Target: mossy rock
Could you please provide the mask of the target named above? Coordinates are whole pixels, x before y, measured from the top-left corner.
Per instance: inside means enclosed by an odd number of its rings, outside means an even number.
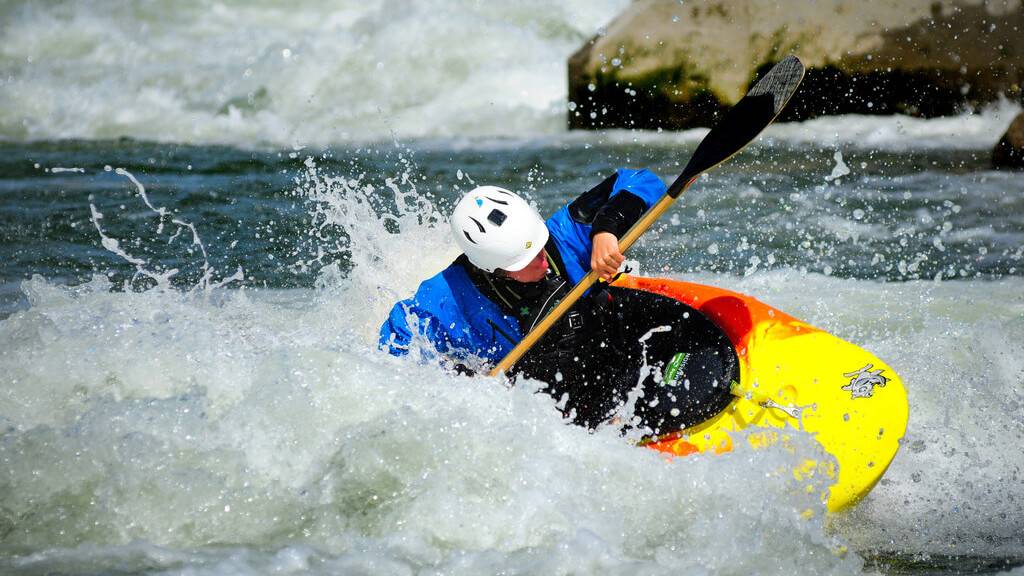
[[[992,157],[993,165],[998,168],[1007,168],[1024,169],[1024,112],[1016,117],[994,149]]]
[[[587,42],[569,59],[569,128],[655,128],[676,129],[712,125],[720,112],[735,103],[767,67],[789,54],[797,54],[809,68],[806,79],[782,119],[795,120],[830,114],[904,114],[927,117],[952,114],[996,100],[1002,95],[1018,98],[1024,76],[1024,2],[1005,0],[903,0],[891,3],[847,1],[809,3],[802,0],[713,0],[682,4],[668,0],[640,0],[633,3],[600,34]]]

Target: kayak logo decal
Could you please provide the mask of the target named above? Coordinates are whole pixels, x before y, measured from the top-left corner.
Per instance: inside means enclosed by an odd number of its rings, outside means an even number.
[[[844,373],[843,376],[850,379],[849,383],[840,389],[851,392],[851,399],[864,398],[872,398],[875,385],[883,388],[890,379],[882,375],[883,369],[872,370],[873,364],[869,364],[853,372]]]

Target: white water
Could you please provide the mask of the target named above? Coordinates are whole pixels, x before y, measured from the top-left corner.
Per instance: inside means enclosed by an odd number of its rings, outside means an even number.
[[[1020,483],[1022,431],[1019,383],[1024,364],[1024,280],[989,283],[967,281],[890,285],[779,272],[744,279],[710,276],[698,280],[744,289],[873,350],[904,375],[913,409],[906,444],[882,483],[830,536],[821,523],[820,508],[776,471],[791,467],[799,457],[778,449],[672,461],[630,446],[607,430],[592,435],[560,421],[552,400],[525,387],[508,390],[496,380],[463,378],[381,354],[359,334],[378,320],[357,297],[323,298],[309,291],[262,293],[233,291],[211,301],[171,291],[112,293],[102,277],[78,288],[56,287],[39,278],[24,285],[32,306],[0,323],[3,422],[0,527],[7,546],[47,545],[10,566],[79,565],[91,556],[117,566],[138,555],[165,567],[182,558],[217,572],[270,573],[276,563],[331,572],[343,567],[402,571],[426,568],[443,573],[492,573],[502,569],[535,573],[676,573],[704,569],[717,573],[855,573],[861,564],[856,555],[833,555],[844,542],[855,550],[897,550],[925,554],[1022,554]],[[981,293],[993,300],[971,309],[963,305]],[[212,544],[229,546],[228,551],[189,551]],[[799,518],[806,508],[819,509],[812,521]]]
[[[200,0],[170,3],[126,3],[116,0],[93,0],[69,3],[11,2],[0,7],[0,138],[20,140],[129,137],[157,141],[251,145],[323,144],[356,139],[377,139],[392,132],[404,136],[486,135],[561,132],[568,92],[565,67],[568,56],[627,5],[626,0],[578,0],[554,3],[537,0],[513,3],[427,0],[414,2],[341,0],[276,3]]]
[[[904,116],[869,116],[861,115],[827,116],[799,123],[782,123],[771,126],[766,135],[785,142],[812,143],[824,146],[848,146],[863,150],[901,151],[907,148],[957,150],[983,149],[987,153],[997,143],[1021,109],[1020,105],[1001,99],[981,110],[965,112],[957,116],[927,119]]]
[[[480,147],[480,138],[503,138],[492,145],[519,146],[534,139],[590,140],[594,134],[566,134],[567,81],[565,69],[567,57],[626,6],[626,0],[548,2],[536,0],[515,3],[429,0],[416,2],[339,0],[274,3],[203,0],[169,3],[125,3],[114,0],[89,0],[69,3],[9,2],[0,7],[0,139],[17,140],[136,138],[161,142],[218,143],[245,147],[319,145],[390,138],[441,138],[449,148],[460,138]],[[991,148],[1021,107],[1002,101],[986,109],[956,117],[927,120],[906,117],[841,116],[771,127],[767,135],[787,141],[895,150],[911,147]],[[612,141],[694,141],[705,133],[698,130],[675,134],[612,132]]]
[[[387,306],[449,260],[454,250],[430,203],[401,175],[394,180],[398,234],[387,233],[371,204],[380,193],[355,180],[325,178],[310,169],[297,183],[317,207],[318,223],[345,228],[355,269],[348,279],[328,268],[315,290],[280,292],[246,290],[113,292],[105,277],[73,289],[39,277],[24,284],[30,307],[0,322],[0,571],[69,572],[161,571],[169,574],[380,573],[771,574],[860,572],[859,552],[900,551],[916,554],[1022,555],[1023,481],[1024,280],[879,283],[781,271],[746,276],[703,275],[696,280],[744,291],[876,352],[904,376],[913,409],[906,444],[883,481],[866,501],[828,530],[813,497],[799,494],[784,474],[800,458],[778,449],[668,462],[605,431],[592,435],[563,423],[548,398],[492,380],[460,378],[380,354],[372,343]],[[131,4],[90,1],[66,4],[0,4],[0,138],[13,140],[130,137],[156,141],[288,146],[380,138],[381,134],[439,139],[447,145],[510,147],[554,140],[585,148],[590,140],[696,142],[704,132],[564,134],[565,58],[625,2],[466,4],[319,2],[274,6],[208,2]],[[1020,108],[1002,103],[981,113],[926,121],[895,117],[839,117],[771,127],[769,140],[866,149],[945,148],[988,149]]]
[[[23,285],[31,306],[0,322],[0,495],[0,537],[10,553],[0,568],[33,571],[165,570],[182,574],[356,573],[721,574],[859,573],[863,563],[856,551],[1021,556],[1023,455],[1012,448],[1024,442],[1019,385],[1024,368],[1024,280],[879,283],[778,270],[744,277],[705,275],[693,279],[745,291],[875,352],[905,377],[912,408],[906,444],[883,481],[855,511],[826,528],[820,504],[793,483],[787,471],[815,448],[805,439],[794,454],[778,449],[667,461],[604,430],[592,434],[562,422],[552,400],[526,385],[509,390],[495,379],[457,377],[376,351],[375,331],[389,303],[446,262],[449,241],[429,200],[400,175],[392,183],[399,234],[389,234],[368,203],[381,194],[355,180],[322,177],[312,165],[296,182],[314,205],[321,231],[338,224],[349,231],[355,268],[346,280],[328,269],[317,289],[279,292],[242,290],[114,292],[104,276],[80,287],[62,287],[37,277]],[[382,258],[411,245],[422,248],[417,258]]]
[[[840,531],[856,549],[913,550],[921,554],[1019,556],[1024,550],[1024,453],[1011,447],[1024,443],[1024,278],[1008,278],[999,282],[963,281],[888,284],[808,276],[802,290],[789,272],[774,272],[744,279],[737,287],[878,354],[901,375],[909,392],[910,420],[903,447],[881,483],[865,501],[835,523]]]
[[[768,560],[776,574],[808,561],[825,569],[852,572],[858,561],[833,557],[819,520],[803,521],[798,513],[815,502],[773,470],[794,465],[797,457],[783,452],[739,452],[728,457],[673,463],[627,444],[609,432],[593,435],[561,422],[551,400],[524,387],[508,390],[495,381],[451,377],[433,368],[386,357],[331,320],[336,302],[320,303],[307,291],[260,297],[237,291],[215,305],[170,292],[110,293],[101,279],[72,291],[37,280],[26,285],[33,307],[4,321],[0,337],[10,345],[0,357],[6,380],[0,406],[7,430],[0,444],[6,463],[3,520],[6,545],[28,545],[44,537],[50,547],[72,546],[84,540],[96,545],[127,546],[137,540],[176,550],[217,543],[253,547],[312,546],[335,561],[435,568],[443,572],[487,573],[491,567],[566,566],[584,573],[687,566],[752,567]],[[744,544],[735,539],[708,549],[706,542],[753,528],[765,549],[728,562],[726,552]],[[347,303],[346,310],[359,322],[358,304]],[[39,562],[64,551],[37,552]]]

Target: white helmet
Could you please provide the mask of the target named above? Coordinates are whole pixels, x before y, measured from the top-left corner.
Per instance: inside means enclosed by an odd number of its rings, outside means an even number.
[[[508,271],[518,271],[527,266],[543,248],[548,239],[549,234],[543,219],[526,201],[508,190],[493,186],[481,186],[472,190],[461,199],[454,209],[450,221],[456,242],[474,265],[490,273],[499,268]]]

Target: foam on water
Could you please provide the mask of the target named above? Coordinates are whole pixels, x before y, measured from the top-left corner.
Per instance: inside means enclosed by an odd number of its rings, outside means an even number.
[[[928,119],[897,115],[874,116],[853,114],[821,117],[801,122],[776,122],[766,129],[761,139],[762,146],[783,143],[824,147],[839,147],[870,151],[900,151],[909,148],[928,150],[984,150],[986,155],[1005,132],[1012,121],[1022,111],[1019,104],[1002,99],[979,110],[966,110],[959,115]],[[615,143],[630,144],[676,145],[697,143],[708,133],[709,129],[698,128],[679,132],[614,130],[600,135],[601,140]],[[559,137],[567,141],[594,139],[593,135],[573,133]]]
[[[956,116],[927,119],[904,116],[877,116],[857,115],[827,116],[799,123],[778,123],[768,128],[767,135],[785,142],[810,143],[826,146],[846,146],[868,150],[900,150],[910,146],[915,148],[964,150],[979,149],[989,150],[993,147],[1022,108],[1019,104],[1002,99],[982,110],[970,110]]]
[[[880,486],[830,533],[818,519],[800,519],[803,509],[821,509],[780,474],[800,458],[779,449],[672,461],[627,444],[608,429],[592,434],[561,422],[552,400],[523,385],[509,390],[496,380],[453,377],[435,368],[384,356],[360,335],[364,327],[337,323],[337,305],[360,317],[360,301],[321,300],[309,291],[266,293],[235,290],[213,299],[163,289],[113,293],[103,277],[73,289],[35,279],[25,284],[32,306],[0,323],[3,422],[0,527],[5,551],[33,553],[4,561],[10,569],[73,565],[171,567],[181,562],[220,572],[270,573],[280,565],[329,573],[352,568],[470,574],[506,570],[539,573],[673,573],[708,570],[718,573],[856,573],[862,564],[855,554],[836,555],[844,541],[856,551],[910,551],[915,554],[1021,555],[1020,453],[1006,448],[1024,441],[1019,419],[1024,330],[1024,281],[889,285],[779,272],[744,279],[710,276],[698,280],[746,290],[875,351],[905,377],[913,409],[905,446]],[[962,304],[979,292],[997,296],[991,304],[968,308]]]
[[[328,253],[344,252],[356,273],[346,275],[335,263],[321,268],[318,283],[321,302],[335,302],[324,307],[334,312],[338,324],[361,327],[361,338],[368,343],[375,340],[380,320],[385,317],[394,302],[413,292],[420,281],[434,274],[458,255],[446,220],[433,205],[431,192],[418,190],[413,175],[415,167],[409,151],[396,148],[396,162],[404,168],[400,174],[386,179],[383,188],[364,182],[363,175],[335,175],[319,170],[314,159],[306,158],[303,171],[295,177],[296,192],[307,202],[314,214],[314,228],[310,233],[316,252],[315,257],[306,259],[301,265],[316,267]],[[351,304],[354,300],[363,303],[356,311]]]
[[[9,140],[110,139],[125,137],[161,142],[220,143],[246,147],[332,144],[399,137],[439,139],[447,145],[464,138],[467,146],[515,147],[554,140],[693,141],[703,134],[702,129],[675,134],[614,131],[609,135],[570,135],[564,130],[567,101],[566,61],[573,52],[624,8],[627,0],[491,3],[463,1],[373,2],[352,1],[268,3],[203,0],[125,5],[115,0],[92,0],[70,3],[42,3],[25,0],[0,5],[0,91],[0,138]],[[1004,100],[984,110],[933,120],[894,116],[844,116],[773,126],[767,134],[782,141],[893,150],[911,147],[968,149],[991,148],[1021,107]]]
[[[914,551],[919,554],[1021,557],[1024,547],[1024,454],[1009,447],[1024,443],[1024,394],[1024,279],[1017,277],[995,282],[972,281],[880,283],[807,276],[810,289],[798,290],[788,272],[774,272],[732,282],[737,287],[876,353],[901,375],[909,392],[910,420],[903,446],[885,477],[867,500],[836,521],[837,528],[857,550]]]
[[[839,558],[819,519],[801,520],[804,508],[821,509],[781,473],[800,458],[784,451],[739,451],[726,457],[667,462],[655,453],[633,448],[608,430],[593,434],[561,422],[551,399],[524,386],[508,389],[495,380],[452,377],[435,368],[388,357],[357,336],[358,328],[336,324],[330,306],[306,291],[267,294],[233,291],[214,301],[159,288],[143,292],[110,292],[108,281],[99,278],[74,290],[35,279],[25,284],[32,306],[0,323],[3,416],[0,530],[7,552],[34,551],[31,556],[6,560],[7,568],[53,567],[68,559],[118,563],[136,554],[142,566],[171,567],[184,554],[190,563],[240,564],[243,573],[271,572],[258,550],[285,548],[280,559],[333,572],[341,566],[425,568],[444,573],[482,573],[495,569],[575,573],[666,572],[703,566],[735,573],[788,573],[797,567],[840,573],[856,572],[857,557]],[[213,545],[229,547],[226,551],[182,552]]]
[[[173,266],[158,267],[107,226],[118,212],[92,208],[96,242],[155,282],[115,284],[104,275],[70,288],[54,278],[0,283],[0,295],[20,288],[29,303],[0,322],[0,572],[223,574],[353,573],[722,574],[859,573],[867,554],[1024,556],[1024,459],[1018,447],[1024,444],[1024,279],[979,280],[959,261],[946,280],[882,283],[801,272],[796,264],[778,267],[766,247],[734,275],[704,274],[691,279],[744,291],[875,352],[902,375],[910,393],[911,418],[905,444],[880,485],[853,512],[826,522],[816,497],[800,492],[787,472],[816,448],[800,437],[795,453],[774,449],[668,461],[605,430],[592,434],[561,421],[554,402],[529,383],[510,389],[497,379],[467,378],[381,354],[375,346],[377,328],[389,306],[456,255],[446,225],[405,149],[394,147],[398,173],[375,186],[361,174],[325,174],[312,159],[296,177],[296,194],[310,204],[313,224],[296,266],[321,271],[315,289],[280,291],[224,288],[245,273],[210,269],[201,224],[174,217],[136,181],[138,218],[153,218],[152,239],[176,244],[199,270],[194,291],[169,286]],[[200,0],[167,4],[89,0],[74,3],[0,2],[0,140],[132,139],[300,148],[398,136],[425,150],[591,149],[592,144],[693,145],[704,131],[564,133],[566,57],[626,5],[626,0],[494,3],[317,1],[282,4]],[[828,149],[820,186],[894,187],[909,195],[949,194],[949,203],[894,231],[856,211],[826,213],[794,191],[792,205],[825,247],[871,239],[894,247],[876,252],[913,273],[925,251],[899,247],[900,229],[916,229],[938,252],[962,239],[979,259],[1013,234],[980,216],[946,230],[943,217],[972,202],[1014,213],[1013,175],[987,173],[963,199],[936,185],[937,175],[912,169],[893,178],[865,173],[865,152],[916,149],[989,150],[1021,107],[1002,101],[987,109],[943,119],[847,116],[773,125],[753,153],[769,142]],[[699,250],[721,260],[736,242],[709,235]],[[770,195],[751,182],[738,194],[741,201]],[[49,172],[75,178],[85,169],[50,167]],[[711,193],[695,190],[688,202],[711,202]]]
[[[351,252],[351,271],[328,265],[317,289],[295,291],[116,289],[103,275],[74,288],[36,277],[23,285],[30,306],[0,323],[0,543],[5,571],[168,571],[172,573],[432,573],[725,574],[858,573],[863,567],[859,553],[1022,555],[1021,453],[1006,448],[1024,442],[1020,418],[1024,344],[1024,280],[881,283],[780,270],[746,276],[704,275],[694,279],[745,291],[875,352],[902,374],[910,392],[912,411],[906,444],[880,486],[855,511],[826,527],[820,502],[793,483],[788,472],[815,448],[809,439],[797,438],[797,451],[739,449],[727,455],[670,460],[628,444],[609,428],[591,434],[562,422],[552,399],[535,393],[535,382],[508,389],[499,379],[454,377],[438,368],[387,356],[375,347],[376,329],[388,305],[452,256],[448,231],[407,168],[376,189],[357,175],[324,176],[310,159],[295,188],[314,209],[313,247]]]
[[[313,144],[377,138],[392,131],[405,136],[429,136],[546,133],[562,130],[567,90],[565,62],[572,52],[627,4],[625,0],[493,3],[439,1],[395,2],[330,1],[271,3],[201,0],[174,3],[125,4],[114,0],[91,0],[71,3],[10,2],[0,6],[0,30],[4,39],[0,48],[0,137],[18,140],[129,137],[164,142],[229,143],[243,146]]]

